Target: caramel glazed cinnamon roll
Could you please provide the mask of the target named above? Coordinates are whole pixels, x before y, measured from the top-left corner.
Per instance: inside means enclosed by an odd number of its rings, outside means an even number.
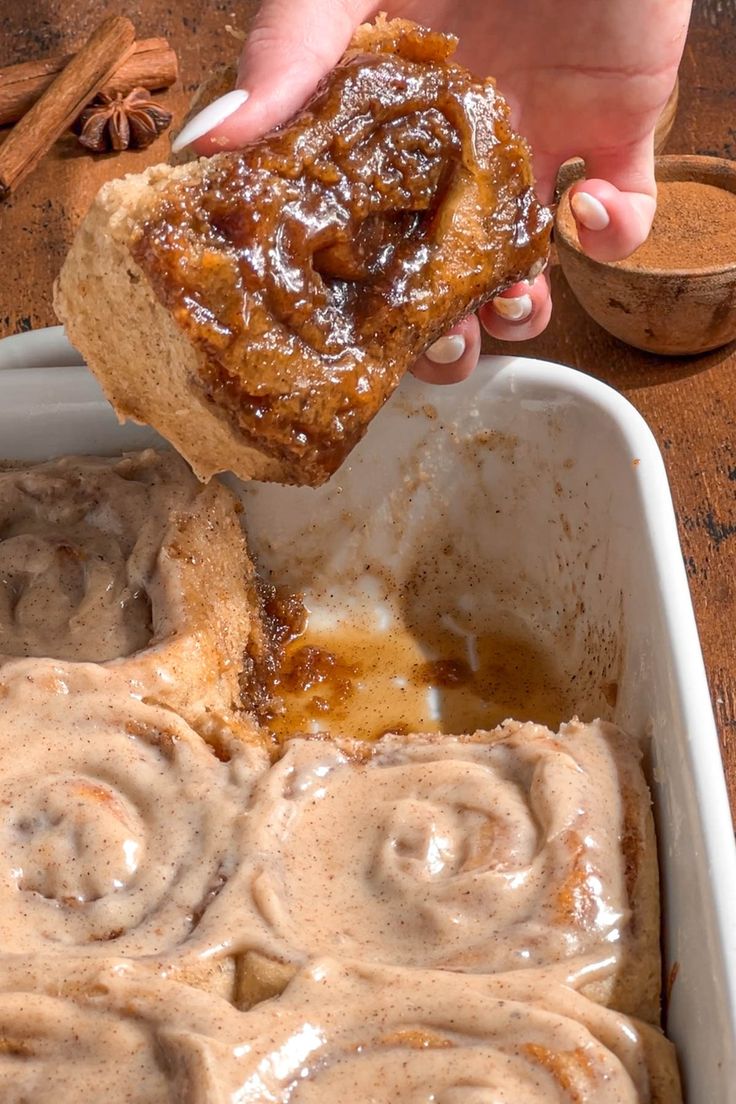
[[[119,415],[152,425],[179,449],[202,479],[223,470],[248,478],[317,486],[336,472],[417,357],[448,329],[508,287],[541,271],[547,261],[552,215],[534,195],[529,147],[511,126],[508,106],[490,78],[475,78],[453,59],[456,39],[406,21],[380,18],[357,31],[345,55],[295,117],[248,147],[173,168],[164,164],[104,185],[82,222],[56,284],[54,309]],[[144,328],[120,323],[130,312],[148,320]]]
[[[222,733],[216,748],[206,742],[171,710],[139,702],[103,667],[20,659],[0,669],[0,958],[29,956],[34,962],[60,960],[74,976],[73,960],[116,956],[138,959],[145,968],[233,997],[238,963],[198,937],[201,923],[237,866],[236,822],[248,806],[253,780],[269,766],[267,751]]]
[[[240,681],[248,640],[258,637],[253,614],[253,572],[237,517],[235,498],[217,481],[204,488],[177,454],[147,451],[118,458],[71,457],[29,467],[0,471],[0,664],[13,657],[40,657],[103,664],[125,679],[133,693],[173,708],[201,731],[240,711]]]
[[[542,726],[509,722],[495,731],[467,737],[388,736],[373,744],[295,738],[288,743],[282,759],[258,782],[241,841],[242,867],[208,915],[233,934],[233,946],[247,953],[245,1004],[279,991],[298,966],[323,953],[391,965],[483,973],[594,962],[606,966],[582,986],[587,996],[653,1022],[658,1021],[660,973],[658,881],[650,800],[636,743],[610,724],[565,724],[557,736]]]
[[[222,1104],[237,1101],[246,1104],[331,1104],[351,1100],[390,1104],[498,1104],[502,1101],[551,1104],[680,1104],[681,1095],[673,1048],[660,1032],[602,1007],[532,971],[489,978],[438,972],[394,970],[321,960],[297,975],[281,997],[241,1014],[220,999],[167,982],[137,978],[128,964],[77,972],[73,983],[62,973],[0,963],[0,1094],[4,1101],[31,1101],[35,1104],[100,1104],[124,1100],[130,1104]]]

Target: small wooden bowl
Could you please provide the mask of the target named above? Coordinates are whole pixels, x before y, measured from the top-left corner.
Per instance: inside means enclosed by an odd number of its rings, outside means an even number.
[[[630,345],[643,350],[668,355],[696,354],[717,348],[736,338],[736,241],[730,255],[712,267],[673,271],[665,269],[639,269],[628,267],[626,261],[614,263],[593,260],[582,252],[570,206],[568,189],[559,201],[555,225],[555,239],[558,257],[567,281],[581,305],[596,322],[611,334]],[[656,158],[657,181],[693,181],[713,185],[736,194],[736,162],[718,158],[690,155],[673,155]]]

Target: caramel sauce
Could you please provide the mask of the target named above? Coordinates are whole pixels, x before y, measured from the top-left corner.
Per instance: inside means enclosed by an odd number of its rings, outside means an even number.
[[[399,624],[385,631],[353,624],[318,628],[305,619],[297,631],[290,632],[272,666],[268,707],[260,715],[279,741],[298,733],[322,732],[373,740],[389,732],[430,732],[461,733],[491,728],[510,717],[543,723],[555,728],[575,711],[571,691],[549,652],[532,639],[492,630],[468,637],[437,628],[419,633]]]
[[[574,1100],[583,1100],[581,1093],[587,1089],[591,1082],[595,1083],[598,1079],[598,1074],[590,1056],[582,1046],[569,1051],[553,1049],[526,1041],[520,1049],[527,1057],[547,1070],[559,1087]]]
[[[198,163],[197,171],[160,181],[144,222],[137,229],[130,251],[158,297],[197,351],[200,365],[195,380],[204,397],[263,453],[278,460],[289,483],[320,483],[336,470],[416,357],[440,335],[482,303],[525,276],[546,257],[552,216],[534,197],[527,145],[510,127],[507,107],[490,79],[477,79],[452,60],[454,39],[406,23],[389,39],[373,35],[328,74],[305,109],[282,127],[240,151],[224,153]]]
[[[452,1040],[435,1032],[431,1032],[425,1029],[418,1029],[405,1028],[396,1031],[377,1040],[378,1046],[395,1047],[403,1047],[417,1050],[435,1048],[448,1048],[454,1045]]]

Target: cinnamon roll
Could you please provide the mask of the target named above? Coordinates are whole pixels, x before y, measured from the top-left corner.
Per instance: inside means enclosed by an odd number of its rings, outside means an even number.
[[[235,963],[219,952],[216,931],[207,942],[200,938],[200,926],[237,867],[235,825],[247,806],[254,779],[268,767],[267,752],[221,733],[216,751],[172,711],[140,702],[104,669],[59,664],[41,660],[20,660],[0,670],[0,954],[78,957],[121,956],[146,960],[150,967],[230,995],[234,983]]]
[[[248,1043],[243,1049],[238,1100],[274,1104],[331,1104],[347,1100],[376,1102],[431,1101],[441,1104],[482,1104],[501,1101],[520,1104],[679,1104],[681,1095],[673,1047],[658,1030],[601,1007],[563,985],[521,973],[488,978],[437,972],[386,969],[321,961],[300,973],[278,1000],[265,1003],[247,1015]]]
[[[29,467],[0,471],[0,663],[21,656],[104,664],[124,678],[136,694],[175,709],[201,730],[216,726],[220,718],[240,711],[240,679],[250,638],[256,636],[253,574],[231,494],[217,482],[203,488],[177,454],[147,451],[118,458],[70,457]]]
[[[99,969],[77,964],[67,973],[53,965],[0,962],[0,1090],[3,1100],[37,1103],[104,1104],[125,1100],[131,1104],[223,1104],[226,1100],[254,1104],[342,1104],[346,1099],[371,1102],[434,1101],[438,1104],[477,1104],[489,1100],[551,1104],[682,1104],[674,1050],[657,1029],[627,1019],[546,978],[519,974],[485,978],[435,972],[386,969],[321,960],[295,977],[281,997],[242,1014],[220,999],[177,984],[139,977],[129,964],[111,963]]]
[[[232,1100],[239,1083],[238,1043],[247,1037],[242,1016],[224,1000],[180,984],[137,976],[128,964],[63,964],[46,961],[0,961],[0,1098],[7,1104],[218,1104]]]
[[[467,737],[387,736],[374,744],[306,739],[290,740],[281,759],[258,783],[241,842],[242,867],[215,908],[228,910],[235,945],[249,954],[243,999],[246,1003],[280,990],[296,968],[315,955],[330,954],[377,963],[478,973],[551,966],[580,959],[609,964],[605,978],[598,975],[584,989],[590,997],[654,1022],[658,1017],[660,965],[657,869],[650,800],[635,742],[606,722],[564,724],[557,735],[538,725],[509,722],[494,731]]]
[[[358,30],[343,58],[296,117],[244,149],[174,167],[164,164],[104,185],[81,225],[57,281],[54,308],[119,414],[154,426],[185,456],[202,479],[225,469],[247,478],[318,486],[337,470],[415,359],[451,326],[518,281],[536,275],[546,265],[552,216],[535,197],[528,145],[511,127],[508,106],[490,78],[475,77],[454,60],[456,39],[404,20],[378,20]],[[127,325],[128,314],[147,319],[145,325]]]

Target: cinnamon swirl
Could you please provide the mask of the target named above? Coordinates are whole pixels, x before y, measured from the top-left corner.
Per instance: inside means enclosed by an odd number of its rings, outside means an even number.
[[[179,456],[150,450],[120,458],[69,457],[27,468],[0,471],[0,663],[19,656],[102,663],[124,678],[136,694],[176,709],[200,730],[216,728],[219,718],[240,712],[240,679],[249,638],[256,634],[253,572],[230,492],[216,482],[203,488]]]
[[[405,1102],[431,1101],[440,1104],[522,1104],[678,1104],[682,1098],[673,1047],[658,1030],[601,1007],[563,985],[521,973],[485,978],[438,972],[386,969],[321,961],[302,971],[279,999],[260,1006],[247,1015],[248,1044],[243,1050],[238,1100],[276,1104],[331,1104],[338,1101]]]
[[[388,736],[374,744],[298,739],[288,742],[282,759],[258,782],[241,844],[242,868],[215,908],[227,909],[235,946],[249,952],[250,969],[243,998],[246,1002],[280,990],[296,967],[324,953],[376,963],[479,973],[552,966],[581,958],[609,963],[608,977],[590,982],[585,991],[593,998],[654,1022],[658,1017],[660,964],[657,874],[650,800],[636,743],[608,723],[567,724],[556,735],[541,726],[509,722],[495,731],[467,737]]]
[[[229,994],[234,983],[235,962],[220,953],[216,929],[210,931],[209,942],[200,938],[201,923],[237,867],[236,823],[247,806],[254,779],[268,767],[267,752],[221,734],[217,752],[171,711],[136,701],[105,669],[61,664],[40,660],[19,660],[0,671],[0,954],[58,956],[75,958],[121,956],[146,960],[150,967]]]
[[[121,962],[96,970],[87,965],[69,975],[51,967],[0,962],[0,1088],[3,1100],[56,1104],[107,1104],[124,1100],[133,1104],[225,1104],[335,1104],[350,1100],[384,1103],[433,1101],[437,1104],[479,1104],[488,1100],[544,1104],[681,1104],[681,1095],[673,1048],[659,1031],[596,1005],[572,990],[543,978],[519,974],[485,978],[434,972],[386,969],[322,960],[295,977],[281,998],[240,1014],[218,998],[176,984],[140,978]]]

